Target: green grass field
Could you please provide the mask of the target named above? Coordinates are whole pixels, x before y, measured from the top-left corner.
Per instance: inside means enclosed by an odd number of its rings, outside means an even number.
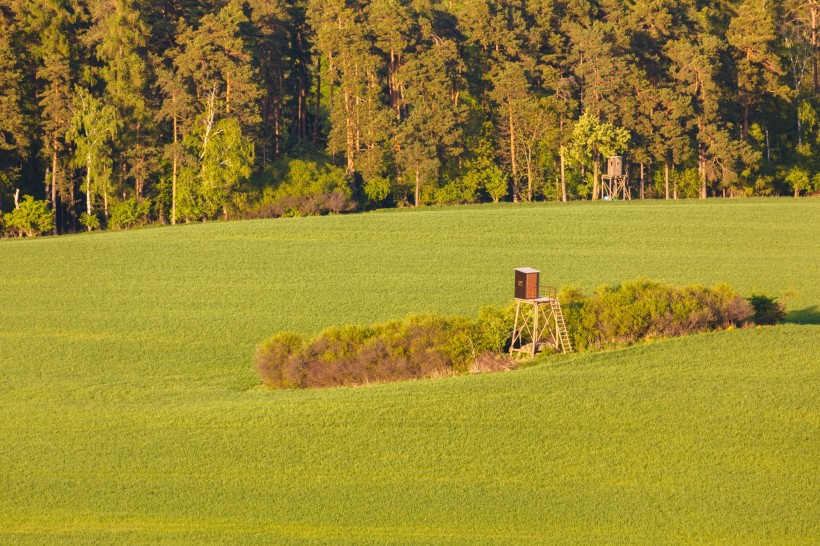
[[[820,224],[820,200],[665,202],[447,208],[334,217],[224,223],[0,243],[0,541],[8,543],[77,542],[289,542],[350,543],[715,542],[748,543],[820,543]],[[616,352],[557,357],[520,372],[325,391],[271,392],[261,390],[250,363],[253,346],[277,330],[288,329],[309,333],[331,324],[372,322],[424,311],[472,314],[481,306],[511,300],[512,268],[524,265],[540,268],[544,284],[594,286],[643,276],[676,284],[728,282],[740,292],[789,293],[790,324],[658,342]]]

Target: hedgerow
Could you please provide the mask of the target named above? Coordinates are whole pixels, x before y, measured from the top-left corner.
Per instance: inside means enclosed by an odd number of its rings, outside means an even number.
[[[312,339],[293,333],[280,333],[270,338],[257,348],[254,361],[264,384],[276,388],[309,388],[360,385],[370,383],[512,369],[517,365],[507,354],[514,320],[515,305],[504,307],[484,307],[476,319],[427,314],[370,326],[348,326],[328,328]],[[579,351],[599,350],[626,346],[642,341],[744,326],[758,319],[767,323],[779,322],[784,316],[782,306],[766,296],[755,295],[747,301],[727,285],[675,287],[647,280],[639,280],[614,286],[602,286],[586,296],[576,287],[564,287],[559,294],[573,347]]]
[[[487,310],[476,320],[459,317],[447,317],[429,314],[409,317],[402,321],[393,321],[368,327],[350,326],[328,328],[311,340],[293,333],[279,333],[263,343],[256,351],[256,367],[265,383],[274,388],[306,388],[360,385],[369,383],[421,378],[479,371],[489,371],[511,368],[513,363],[508,357],[501,355],[506,340],[499,326],[504,314],[496,310]]]
[[[577,288],[563,288],[559,294],[573,345],[578,350],[597,350],[627,346],[642,340],[679,336],[745,325],[754,316],[754,310],[749,302],[736,293],[729,285],[721,284],[710,288],[699,286],[675,287],[647,280],[639,280],[619,285],[598,287],[590,296],[584,296]]]

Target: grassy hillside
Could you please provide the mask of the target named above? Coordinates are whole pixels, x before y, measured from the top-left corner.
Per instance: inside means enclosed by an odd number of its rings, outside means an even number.
[[[192,226],[0,243],[0,482],[7,493],[0,500],[0,540],[40,542],[47,539],[163,541],[293,539],[428,542],[567,540],[719,540],[744,541],[820,540],[820,394],[819,323],[820,202],[781,200],[692,203],[636,203],[483,207]],[[506,302],[512,295],[511,268],[523,265],[541,268],[543,283],[594,285],[645,276],[673,283],[729,282],[742,293],[794,291],[792,319],[806,324],[694,337],[599,355],[578,355],[517,373],[319,392],[263,392],[250,367],[251,347],[277,329],[314,331],[328,324],[375,321],[421,311],[472,313],[482,304]]]

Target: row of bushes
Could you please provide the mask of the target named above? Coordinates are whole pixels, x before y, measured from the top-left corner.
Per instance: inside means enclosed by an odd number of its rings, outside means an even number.
[[[402,321],[393,321],[368,327],[350,326],[329,328],[312,339],[292,333],[278,333],[258,347],[255,357],[256,367],[266,385],[276,388],[307,388],[360,385],[368,383],[394,381],[510,368],[514,363],[502,353],[508,334],[497,323],[506,319],[494,309],[489,309],[475,320],[465,318],[430,315],[412,316]]]
[[[720,285],[710,288],[698,286],[676,287],[645,280],[641,280],[616,286],[602,286],[587,297],[576,288],[563,288],[559,294],[573,345],[578,350],[598,350],[629,345],[642,340],[671,337],[741,326],[754,316],[754,309],[750,302],[740,296],[729,285]]]
[[[352,181],[343,170],[319,160],[285,159],[270,165],[241,191],[236,191],[218,207],[220,218],[233,219],[270,218],[332,214],[355,211],[358,207],[352,187]],[[77,215],[72,223],[75,228],[78,224],[88,230],[108,229],[119,230],[149,225],[156,222],[165,223],[170,221],[172,191],[169,181],[162,180],[158,182],[159,193],[155,199],[130,197],[121,199],[109,194],[107,211],[98,210],[91,214],[77,210],[78,202],[71,212]],[[4,215],[0,212],[0,236],[31,237],[55,232],[54,214],[47,201],[25,196],[15,210]],[[177,221],[189,221],[178,197]]]
[[[4,215],[0,211],[0,236],[13,237],[34,237],[53,233],[55,227],[54,214],[47,200],[36,200],[31,196],[24,196],[15,209]],[[81,213],[79,220],[80,224],[90,230],[95,230],[103,228],[118,230],[127,229],[150,224],[151,202],[147,200],[139,201],[134,198],[130,198],[123,201],[112,200],[108,216],[101,220],[100,216],[93,214]]]
[[[306,196],[286,196],[268,200],[264,199],[258,204],[246,211],[243,215],[245,219],[313,216],[354,211],[357,204],[344,192],[339,189],[331,193],[325,193]]]
[[[516,365],[507,355],[515,311],[514,304],[503,308],[485,307],[476,319],[424,315],[367,327],[351,326],[329,328],[311,339],[292,333],[278,333],[258,347],[255,356],[256,367],[265,384],[275,388],[309,388],[360,385],[369,383],[511,369]],[[563,288],[559,294],[573,346],[580,351],[621,347],[641,341],[743,326],[750,323],[773,324],[782,321],[785,315],[784,305],[763,294],[744,299],[726,284],[708,288],[698,286],[676,287],[645,280],[614,286],[603,286],[587,296],[576,288]]]

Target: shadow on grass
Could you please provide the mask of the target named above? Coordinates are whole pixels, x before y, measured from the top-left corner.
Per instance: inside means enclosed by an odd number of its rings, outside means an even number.
[[[793,311],[787,314],[785,321],[787,323],[810,325],[820,325],[820,306],[812,306],[804,309]]]

